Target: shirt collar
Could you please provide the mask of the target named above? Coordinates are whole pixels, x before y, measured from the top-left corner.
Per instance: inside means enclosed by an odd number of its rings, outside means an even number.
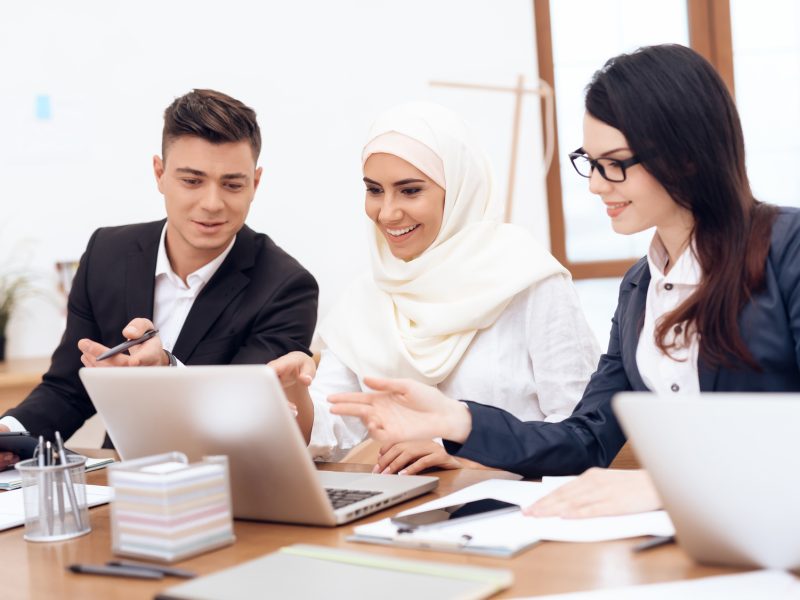
[[[702,277],[702,269],[696,257],[696,247],[693,240],[682,253],[667,275],[663,273],[669,257],[668,253],[660,237],[656,231],[648,251],[647,258],[652,278],[669,283],[698,286]]]
[[[187,276],[186,280],[190,288],[199,283],[205,284],[212,278],[234,246],[236,239],[235,235],[228,246],[221,254],[205,265],[201,267]],[[176,282],[181,282],[181,278],[175,273],[171,266],[166,249],[166,234],[167,226],[166,222],[161,233],[159,244],[155,274],[156,278],[162,275],[164,275]]]

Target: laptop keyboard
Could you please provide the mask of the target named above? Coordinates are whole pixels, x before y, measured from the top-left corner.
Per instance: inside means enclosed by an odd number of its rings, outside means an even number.
[[[326,492],[332,504],[334,509],[340,508],[376,495],[382,493],[378,491],[355,490],[326,488]]]

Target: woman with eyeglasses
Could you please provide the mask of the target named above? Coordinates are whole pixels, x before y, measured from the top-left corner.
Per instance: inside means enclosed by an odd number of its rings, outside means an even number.
[[[365,380],[376,393],[332,396],[334,413],[361,417],[375,438],[387,441],[441,435],[449,453],[530,477],[586,473],[526,510],[538,516],[583,517],[658,509],[660,500],[645,470],[621,471],[593,468],[608,466],[626,440],[612,411],[611,399],[618,391],[639,390],[674,396],[701,391],[800,391],[800,210],[763,204],[754,198],[746,175],[743,136],[734,102],[714,68],[693,50],[677,45],[660,45],[615,57],[594,75],[586,94],[582,147],[570,155],[577,172],[589,179],[589,189],[603,200],[614,231],[629,234],[655,228],[649,252],[628,271],[621,284],[608,347],[572,416],[559,423],[522,422],[502,410],[474,402],[453,400],[434,389],[410,381]]]

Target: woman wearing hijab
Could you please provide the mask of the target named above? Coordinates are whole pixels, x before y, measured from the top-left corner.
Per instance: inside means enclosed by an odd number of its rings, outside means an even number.
[[[714,68],[695,51],[679,45],[660,45],[611,58],[587,86],[582,147],[569,155],[578,173],[589,180],[589,189],[603,200],[614,231],[628,234],[656,227],[649,253],[634,265],[623,278],[607,350],[572,416],[556,424],[526,422],[496,407],[456,401],[453,396],[412,381],[366,381],[378,393],[345,395],[330,399],[333,413],[363,417],[374,437],[389,442],[441,435],[454,455],[532,477],[586,473],[528,509],[538,516],[584,517],[654,510],[661,502],[645,470],[618,471],[594,468],[608,466],[626,440],[611,407],[611,398],[620,391],[654,391],[668,397],[709,391],[800,392],[800,210],[763,204],[753,197],[746,172],[743,136],[734,101]],[[757,440],[741,440],[758,452]]]
[[[331,415],[326,397],[335,393],[365,390],[363,376],[402,377],[432,385],[452,396],[485,398],[521,419],[556,422],[571,414],[600,353],[581,310],[568,272],[522,228],[498,222],[489,162],[464,124],[453,113],[437,105],[416,103],[399,106],[381,115],[373,125],[362,155],[372,272],[350,285],[318,330],[325,345],[316,375],[311,357],[293,352],[270,364],[280,376],[290,400],[298,407],[298,422],[316,459],[338,460],[367,437],[367,430],[359,420]],[[433,441],[418,441],[382,447],[375,471],[413,473],[432,467],[456,468],[461,464]]]

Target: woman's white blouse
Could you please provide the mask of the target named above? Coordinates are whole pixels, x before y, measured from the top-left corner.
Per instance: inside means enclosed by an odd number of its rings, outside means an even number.
[[[677,338],[679,345],[670,351],[671,356],[663,353],[655,344],[655,328],[662,317],[675,309],[695,292],[701,280],[702,270],[690,246],[683,252],[667,275],[663,275],[668,259],[668,254],[660,238],[656,233],[647,254],[651,276],[646,299],[645,317],[637,348],[636,361],[642,380],[649,389],[663,395],[673,395],[699,392],[699,380],[697,362],[699,351],[699,342],[697,334],[690,332],[687,344],[685,325],[678,325],[669,332],[665,341],[670,343]]]
[[[568,417],[581,397],[590,376],[597,367],[600,351],[596,340],[585,319],[572,283],[566,275],[558,274],[550,277],[517,294],[492,326],[477,333],[458,365],[437,387],[451,398],[474,401],[504,409],[522,420],[541,420],[556,422]],[[310,389],[315,414],[309,449],[315,460],[337,461],[367,437],[367,430],[357,418],[331,415],[326,398],[332,394],[366,389],[357,375],[343,364],[329,351],[323,350],[318,370]]]

